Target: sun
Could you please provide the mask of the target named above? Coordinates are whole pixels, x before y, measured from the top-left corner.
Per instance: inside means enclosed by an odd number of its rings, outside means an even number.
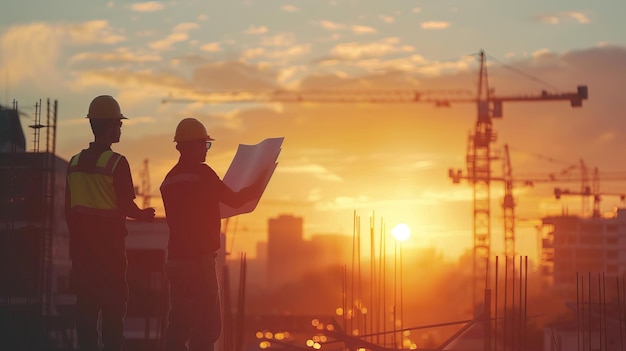
[[[411,230],[410,228],[407,224],[403,223],[398,223],[392,230],[392,234],[395,239],[401,241],[405,241],[409,238],[411,234]]]

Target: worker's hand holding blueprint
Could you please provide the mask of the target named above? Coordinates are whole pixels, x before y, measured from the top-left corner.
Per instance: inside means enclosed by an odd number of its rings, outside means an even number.
[[[246,145],[240,144],[234,158],[223,179],[224,183],[230,187],[233,191],[238,191],[243,188],[252,184],[261,176],[265,176],[263,184],[263,190],[265,189],[277,165],[276,161],[279,154],[284,137],[268,138],[255,145]],[[262,194],[262,191],[258,197],[250,201],[241,207],[234,209],[222,203],[220,204],[221,218],[226,218],[240,214],[252,212],[256,207]]]

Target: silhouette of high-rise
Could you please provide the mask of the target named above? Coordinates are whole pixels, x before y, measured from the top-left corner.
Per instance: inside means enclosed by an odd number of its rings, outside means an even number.
[[[303,236],[303,218],[290,215],[281,215],[277,218],[269,218],[268,224],[267,263],[268,282],[272,287],[300,277],[302,270],[302,266],[308,258],[302,256]]]

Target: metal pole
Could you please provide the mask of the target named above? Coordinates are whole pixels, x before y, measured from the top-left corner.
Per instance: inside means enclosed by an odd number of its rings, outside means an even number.
[[[494,284],[495,294],[494,298],[495,300],[494,304],[495,308],[494,309],[495,317],[494,326],[494,351],[498,351],[498,336],[497,338],[498,332],[498,280],[499,262],[499,258],[497,255],[495,258],[495,280]]]

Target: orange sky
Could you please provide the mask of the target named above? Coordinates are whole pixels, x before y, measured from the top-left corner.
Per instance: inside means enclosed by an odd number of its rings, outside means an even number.
[[[135,174],[135,183],[139,183],[138,172],[144,158],[149,158],[152,191],[156,194],[165,173],[175,162],[178,156],[172,141],[173,127],[181,117],[194,116],[203,121],[216,141],[206,160],[223,177],[239,143],[254,144],[268,137],[285,136],[278,167],[255,213],[241,216],[237,221],[238,245],[234,250],[245,250],[253,254],[256,241],[265,240],[267,219],[285,213],[305,217],[305,236],[321,233],[352,233],[352,217],[355,210],[367,226],[371,213],[391,226],[405,221],[414,230],[410,245],[433,245],[445,251],[448,257],[455,256],[471,246],[471,188],[466,182],[455,186],[447,176],[448,168],[465,168],[466,141],[476,119],[475,105],[458,103],[449,108],[437,108],[429,104],[275,104],[203,105],[168,104],[157,106],[164,119],[147,121],[141,114],[142,104],[133,101],[130,91],[117,96],[130,119],[123,128],[122,141],[113,148],[127,156]],[[626,49],[607,46],[559,54],[546,53],[516,63],[516,69],[524,72],[535,81],[496,64],[489,67],[490,85],[501,95],[537,94],[542,90],[575,91],[577,85],[588,84],[590,97],[581,108],[572,109],[567,101],[507,103],[504,107],[504,118],[493,123],[498,137],[494,150],[506,143],[510,145],[514,173],[547,174],[557,172],[584,159],[589,167],[597,166],[602,171],[619,171],[623,168],[618,151],[624,147],[620,135],[625,126],[621,116],[625,104],[621,86],[626,70]],[[557,201],[552,196],[553,186],[579,188],[577,182],[518,189],[518,217],[526,220],[560,212],[565,200],[572,212],[580,210],[580,198]],[[350,79],[341,79],[334,76],[317,76],[303,82],[303,87],[329,87],[342,83],[342,87],[407,87],[415,78],[392,73]],[[85,119],[66,117],[60,101],[59,155],[67,157],[90,141],[91,136]],[[455,74],[424,76],[418,80],[418,89],[473,89],[478,77],[474,66]],[[494,252],[502,251],[499,199],[504,188],[498,183],[493,185],[492,227]],[[524,224],[520,230],[531,233],[519,236],[521,254],[533,256],[537,241],[533,229]],[[623,183],[601,184],[603,191],[622,191]],[[618,201],[608,197],[602,204],[609,211]],[[501,175],[501,163],[493,162],[494,175]],[[159,214],[163,214],[159,199],[153,199]],[[254,80],[255,72],[249,73],[248,80]],[[246,78],[237,83],[245,88]]]

